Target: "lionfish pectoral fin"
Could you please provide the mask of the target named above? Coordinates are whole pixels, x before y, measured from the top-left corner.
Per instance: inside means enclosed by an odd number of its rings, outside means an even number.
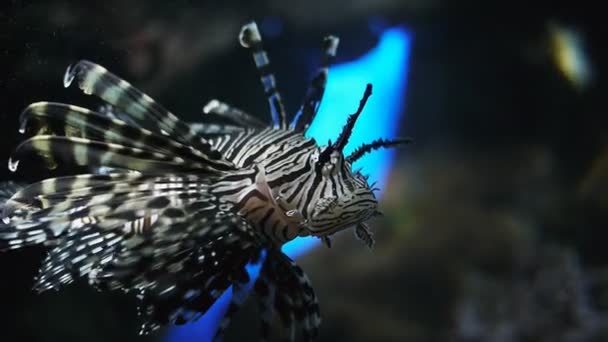
[[[331,240],[329,236],[322,236],[321,239],[323,242],[327,247],[327,248],[331,248]]]
[[[110,104],[105,104],[99,106],[97,110],[100,114],[104,115],[111,119],[116,119],[125,122],[131,126],[141,128],[145,128],[134,120],[127,114],[123,111],[116,107]]]
[[[0,182],[0,251],[6,250],[15,249],[27,244],[27,236],[23,236],[12,221],[11,217],[16,209],[26,205],[12,199],[17,193],[26,186],[12,181],[7,181],[5,182]]]
[[[37,135],[31,147],[41,153],[66,162],[66,156],[57,156],[61,154],[74,155],[74,161],[81,165],[88,162],[106,165],[117,163],[129,153],[131,158],[162,160],[180,164],[183,169],[199,169],[213,171],[233,169],[233,164],[225,161],[217,151],[205,152],[180,143],[172,138],[146,129],[140,126],[131,124],[88,109],[68,104],[48,102],[38,102],[32,104],[25,109],[20,116],[21,130],[25,131],[30,126],[37,124],[42,127],[54,127],[47,133],[51,135]],[[123,151],[116,155],[106,154],[101,160],[97,160],[93,157],[89,158],[89,154],[94,155],[98,153],[100,148],[112,153]],[[68,145],[66,148],[49,150],[49,144]],[[143,162],[134,162],[124,168],[137,167]]]
[[[16,149],[11,160],[18,160],[23,156],[35,151],[49,156],[68,165],[81,166],[106,166],[139,171],[177,171],[185,165],[183,159],[161,154],[145,149],[136,148],[115,144],[110,144],[82,138],[41,135],[33,137],[21,143]]]
[[[359,223],[355,228],[354,232],[357,239],[361,241],[370,249],[372,249],[375,243],[374,239],[373,234],[368,226],[364,223]]]
[[[12,181],[4,181],[0,183],[0,218],[5,218],[5,212],[4,210],[7,203],[11,198],[15,194],[23,188],[25,187],[25,185]]]
[[[318,335],[321,318],[317,298],[307,276],[299,266],[283,253],[276,251],[268,254],[259,277],[255,285],[256,293],[259,299],[262,322],[261,332],[264,339],[269,338],[273,312],[276,312],[286,328],[287,334],[286,339],[294,342],[296,325],[300,327],[305,340],[310,341],[315,339]]]
[[[219,216],[217,206],[214,210],[210,202],[188,205],[184,210],[189,213],[183,220],[169,227],[154,232],[149,241],[129,249],[129,253],[137,255],[117,256],[113,266],[110,270],[120,276],[122,268],[131,273],[119,280],[123,283],[123,287],[131,289],[146,289],[141,297],[140,313],[145,320],[144,328],[162,326],[170,323],[183,324],[196,319],[206,312],[209,308],[230,285],[235,285],[233,303],[220,335],[227,326],[230,318],[246,298],[246,293],[237,290],[250,279],[245,269],[245,265],[259,256],[261,246],[257,241],[257,235],[250,225],[232,212],[222,212]],[[128,261],[153,250],[154,255],[145,255],[133,265]],[[204,229],[200,229],[200,220],[206,220],[207,224]]]
[[[214,342],[221,342],[227,329],[229,325],[231,320],[234,316],[240,309],[248,297],[251,291],[250,287],[247,287],[247,283],[238,282],[234,282],[232,286],[232,297],[229,305],[226,312],[223,317],[217,330],[214,336]]]
[[[184,145],[190,145],[205,152],[211,149],[209,144],[201,142],[192,131],[189,125],[178,118],[159,104],[149,96],[119,77],[113,74],[100,65],[85,60],[81,60],[68,68],[64,77],[64,86],[68,87],[75,80],[79,88],[86,94],[94,94],[119,110],[141,126],[148,127],[156,133],[171,136]]]
[[[254,290],[257,298],[260,317],[260,337],[262,341],[267,341],[270,339],[272,324],[274,317],[274,300],[276,291],[276,287],[272,279],[272,274],[273,270],[268,266],[263,266],[261,271],[254,285]]]
[[[120,232],[111,230],[101,230],[94,227],[83,228],[68,233],[66,237],[60,240],[59,245],[49,252],[39,272],[34,288],[37,292],[41,292],[51,289],[57,289],[62,285],[71,283],[75,277],[81,277],[95,271],[112,260],[113,255],[120,246],[119,242],[123,239]],[[117,225],[117,229],[121,225]]]

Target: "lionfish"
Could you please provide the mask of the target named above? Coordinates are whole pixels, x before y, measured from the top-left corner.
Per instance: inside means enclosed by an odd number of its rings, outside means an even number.
[[[280,250],[283,244],[299,236],[316,236],[329,246],[331,234],[354,226],[356,235],[371,247],[374,238],[365,222],[379,213],[373,187],[359,171],[352,172],[352,164],[364,155],[376,149],[406,143],[407,139],[387,140],[379,139],[359,147],[347,157],[342,152],[372,91],[369,83],[357,111],[350,116],[336,140],[322,147],[304,135],[318,110],[325,88],[329,67],[336,54],[339,38],[332,36],[324,38],[322,62],[314,77],[298,112],[289,123],[255,21],[244,25],[239,35],[240,44],[251,50],[270,108],[272,122],[270,126],[255,117],[218,100],[212,100],[203,108],[208,122],[195,126],[182,121],[147,95],[99,65],[83,60],[67,68],[64,78],[65,88],[75,82],[85,94],[93,94],[105,101],[111,110],[95,111],[63,103],[40,102],[29,105],[20,116],[20,132],[33,131],[38,133],[20,144],[9,161],[9,168],[15,172],[20,156],[35,152],[50,161],[77,167],[87,167],[90,173],[52,178],[22,187],[10,183],[1,203],[0,250],[9,250],[40,244],[50,247],[33,288],[40,292],[67,284],[80,277],[101,290],[121,290],[135,294],[139,301],[138,312],[143,321],[141,333],[147,333],[167,324],[183,324],[199,318],[228,287],[234,289],[231,302],[215,336],[220,341],[231,319],[247,297],[249,277],[244,266],[265,256],[260,273],[253,286],[259,301],[262,339],[269,339],[275,312],[284,324],[287,340],[294,340],[298,330],[306,340],[314,340],[318,335],[321,320],[317,298],[304,271]]]

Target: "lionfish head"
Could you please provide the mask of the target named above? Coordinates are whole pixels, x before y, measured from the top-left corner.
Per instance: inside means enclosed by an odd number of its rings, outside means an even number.
[[[359,105],[358,111],[348,117],[348,121],[334,144],[330,141],[327,145],[320,148],[311,157],[311,161],[315,166],[315,171],[321,180],[317,186],[315,202],[308,218],[308,228],[311,235],[324,238],[340,230],[352,227],[356,227],[374,216],[379,215],[377,198],[374,193],[378,189],[368,183],[368,177],[363,175],[357,170],[353,171],[352,164],[367,153],[379,148],[393,146],[409,142],[409,139],[386,140],[381,139],[359,146],[354,152],[347,156],[343,155],[343,150],[348,142],[356,122],[372,92],[372,85],[368,84]]]

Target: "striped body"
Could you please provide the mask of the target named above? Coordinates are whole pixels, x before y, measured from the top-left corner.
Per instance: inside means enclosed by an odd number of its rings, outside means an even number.
[[[229,187],[240,187],[239,191],[232,195],[222,196],[227,200],[235,203],[240,213],[253,223],[256,229],[262,234],[279,245],[296,237],[308,235],[305,229],[305,222],[303,216],[294,213],[299,211],[301,207],[287,202],[287,190],[294,193],[302,188],[293,175],[298,175],[306,172],[301,170],[308,165],[308,158],[316,147],[314,141],[305,138],[300,134],[284,130],[271,129],[260,130],[247,130],[234,134],[221,136],[210,141],[214,147],[240,168],[254,170],[247,185],[243,186],[236,182],[231,183]]]
[[[329,65],[335,54],[338,39],[330,36],[324,42],[325,56],[300,109],[289,124],[257,27],[252,23],[244,26],[240,36],[241,44],[251,48],[268,100],[273,122],[269,126],[251,115],[214,99],[204,107],[205,121],[199,124],[186,124],[147,95],[97,64],[82,60],[68,69],[64,78],[65,87],[75,83],[86,94],[95,95],[107,103],[99,112],[62,103],[40,102],[30,105],[21,115],[20,133],[34,132],[34,136],[21,143],[9,161],[9,169],[17,171],[20,156],[33,153],[42,157],[48,166],[60,164],[88,168],[89,173],[48,179],[25,186],[7,184],[4,191],[0,185],[0,250],[9,250],[42,243],[50,248],[34,287],[40,292],[72,282],[75,277],[86,277],[91,284],[101,289],[119,289],[138,295],[143,334],[170,323],[183,324],[201,316],[229,286],[233,286],[232,303],[217,332],[220,339],[231,317],[247,297],[245,265],[266,255],[261,273],[254,287],[260,301],[262,339],[268,338],[273,315],[277,313],[285,325],[289,340],[293,340],[298,326],[307,341],[318,336],[320,317],[316,296],[305,273],[279,249],[282,244],[299,236],[316,236],[330,244],[329,236],[340,230],[355,226],[356,236],[371,247],[373,238],[364,222],[378,213],[374,190],[360,173],[351,171],[352,162],[374,149],[394,145],[400,142],[380,140],[361,146],[351,156],[343,156],[342,151],[371,91],[369,84],[357,111],[349,119],[335,143],[321,146],[304,135],[318,108],[323,94]]]
[[[332,232],[338,230],[348,223],[354,224],[372,216],[376,208],[374,195],[369,189],[365,180],[360,174],[351,174],[350,165],[346,165],[338,172],[331,174],[327,171],[316,172],[315,165],[321,150],[312,139],[305,138],[300,132],[268,128],[263,130],[250,129],[238,133],[227,134],[208,141],[229,160],[241,169],[255,168],[246,181],[236,181],[228,186],[221,185],[221,190],[234,188],[235,194],[221,196],[222,199],[235,203],[240,212],[263,234],[279,245],[298,236],[306,236],[317,233],[314,228]],[[334,208],[339,199],[349,200],[355,197],[352,193],[354,189],[368,190],[368,199],[363,196],[353,203],[363,204],[360,208],[351,209],[342,216],[332,217],[321,222],[314,227],[310,225],[315,219],[314,215],[321,211],[329,211],[333,199]]]

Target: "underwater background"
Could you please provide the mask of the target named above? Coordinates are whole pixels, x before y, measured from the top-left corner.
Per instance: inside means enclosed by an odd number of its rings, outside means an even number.
[[[17,131],[19,114],[29,103],[46,100],[96,107],[93,99],[61,85],[66,66],[82,58],[97,62],[142,89],[185,120],[202,121],[202,105],[216,97],[267,120],[269,113],[250,54],[235,39],[241,26],[252,19],[258,21],[286,107],[292,112],[298,107],[319,60],[321,37],[330,33],[341,37],[335,68],[330,69],[328,90],[314,134],[320,143],[340,129],[344,117],[355,109],[366,82],[374,82],[374,95],[355,133],[361,140],[394,135],[412,137],[415,143],[368,161],[363,170],[379,180],[384,217],[372,223],[377,243],[371,252],[347,231],[334,238],[332,249],[313,243],[292,251],[317,290],[322,314],[321,341],[452,341],[456,342],[567,341],[608,341],[608,250],[605,246],[608,211],[608,117],[606,113],[606,47],[600,28],[604,20],[597,9],[574,2],[508,2],[408,0],[211,1],[180,1],[108,0],[102,3],[67,1],[9,1],[0,5],[0,167],[23,137]],[[181,328],[169,328],[150,336],[140,336],[135,298],[118,293],[101,293],[80,282],[59,291],[37,295],[30,289],[44,253],[41,247],[0,254],[0,341],[204,341],[205,321]],[[251,300],[233,320],[226,341],[257,341],[257,309]],[[29,182],[71,172],[60,167],[48,171],[40,161],[24,161],[16,174],[1,166],[0,179]]]

